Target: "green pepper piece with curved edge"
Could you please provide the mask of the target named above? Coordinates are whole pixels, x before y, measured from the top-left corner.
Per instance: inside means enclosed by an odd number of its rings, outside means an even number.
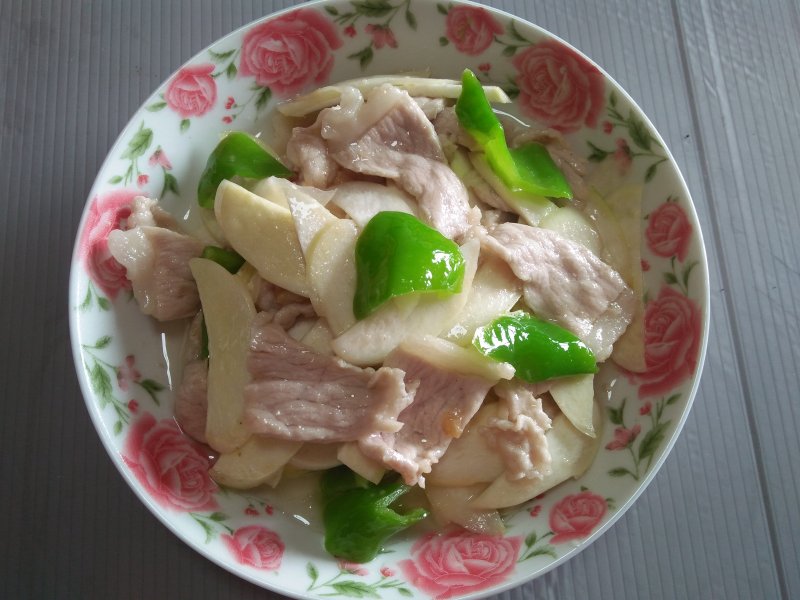
[[[246,133],[234,131],[227,134],[218,144],[209,157],[205,168],[198,184],[198,203],[205,208],[213,208],[217,189],[222,180],[232,178],[236,176],[261,179],[271,176],[284,177],[290,177],[293,173],[264,148],[258,140]]]
[[[503,127],[491,107],[480,82],[471,70],[466,69],[462,76],[462,90],[455,107],[456,114],[460,124],[475,140],[481,147],[488,163],[494,172],[509,189],[516,192],[530,193],[534,195],[561,198],[572,198],[572,192],[563,174],[554,162],[546,148],[540,144],[532,142],[515,149],[508,148]]]
[[[403,212],[385,211],[376,214],[365,226],[356,243],[355,258],[357,278],[352,310],[357,319],[365,318],[390,298],[416,292],[458,293],[461,289],[465,268],[465,262],[458,245],[412,215]]]
[[[200,257],[211,260],[219,264],[232,274],[236,274],[246,261],[243,257],[233,250],[229,250],[215,246],[205,246]]]
[[[389,537],[428,516],[422,507],[401,515],[389,506],[409,490],[410,486],[398,481],[374,484],[368,482],[345,467],[337,467],[324,473],[321,480],[325,534],[324,548],[334,556],[358,563],[368,562],[378,554]]]
[[[597,372],[596,360],[591,350],[575,335],[559,326],[521,312],[498,317],[489,324],[477,329],[473,338],[473,345],[483,354],[497,361],[510,363],[516,370],[516,376],[528,382],[535,382],[558,377]]]

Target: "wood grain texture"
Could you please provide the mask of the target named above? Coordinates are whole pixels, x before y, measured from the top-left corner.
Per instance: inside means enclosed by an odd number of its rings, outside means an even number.
[[[608,533],[574,559],[537,580],[497,596],[505,600],[573,598],[800,598],[800,516],[795,506],[800,495],[800,407],[796,385],[800,355],[800,321],[795,299],[800,291],[800,206],[795,197],[800,185],[796,141],[800,136],[800,118],[796,103],[800,86],[800,20],[796,1],[738,2],[675,0],[644,3],[633,0],[496,0],[486,3],[527,18],[585,51],[628,91],[660,130],[683,172],[697,206],[708,247],[712,282],[712,331],[704,375],[692,413],[670,457],[642,497]],[[205,46],[238,26],[293,3],[286,0],[142,2],[0,2],[0,64],[4,84],[0,89],[0,186],[6,197],[0,204],[0,279],[3,303],[0,326],[8,341],[0,346],[0,478],[0,598],[278,598],[214,566],[165,529],[133,495],[108,459],[89,420],[76,381],[69,348],[66,288],[74,232],[95,173],[128,118],[162,80]]]

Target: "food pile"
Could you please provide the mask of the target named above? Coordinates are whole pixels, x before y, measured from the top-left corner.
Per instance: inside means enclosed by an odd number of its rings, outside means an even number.
[[[184,432],[218,453],[210,475],[221,485],[241,489],[280,485],[281,481],[311,471],[325,471],[319,480],[328,552],[351,561],[370,561],[389,536],[432,514],[436,521],[494,535],[504,531],[499,509],[525,502],[588,468],[598,448],[600,421],[593,381],[599,365],[610,358],[631,371],[643,370],[642,286],[639,262],[640,200],[632,189],[601,196],[586,177],[586,168],[556,131],[537,130],[493,110],[489,102],[510,102],[500,88],[484,86],[467,70],[461,82],[404,76],[361,79],[319,89],[277,107],[294,126],[285,147],[274,151],[244,132],[229,132],[212,152],[198,184],[197,198],[208,231],[190,236],[152,199],[137,197],[125,228],[111,233],[108,248],[125,269],[142,312],[162,321],[185,319],[189,322],[182,379],[175,401],[175,415]],[[424,491],[418,506],[400,513],[396,502],[414,486]]]

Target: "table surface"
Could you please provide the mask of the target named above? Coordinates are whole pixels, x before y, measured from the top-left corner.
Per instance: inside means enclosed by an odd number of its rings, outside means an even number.
[[[573,560],[538,579],[496,598],[800,598],[800,436],[800,406],[797,379],[800,356],[800,237],[798,142],[800,138],[800,11],[797,0],[602,0],[496,0],[486,3],[520,15],[567,40],[596,60],[632,95],[665,138],[686,179],[698,210],[710,259],[712,320],[705,370],[693,410],[672,453],[646,492],[612,529]],[[0,3],[0,116],[0,188],[7,198],[0,203],[2,309],[0,330],[9,334],[0,349],[0,477],[0,596],[7,598],[277,598],[210,563],[169,532],[139,502],[112,465],[92,427],[77,384],[69,346],[67,303],[68,268],[75,230],[93,179],[113,141],[141,102],[184,61],[232,29],[292,3],[280,0],[229,0],[107,2],[44,0],[5,0]]]

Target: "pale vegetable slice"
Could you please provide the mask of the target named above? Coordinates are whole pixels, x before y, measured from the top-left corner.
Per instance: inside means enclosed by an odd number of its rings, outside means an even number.
[[[422,335],[407,339],[403,344],[406,351],[424,358],[428,362],[437,367],[465,375],[476,375],[488,380],[498,381],[502,379],[510,379],[514,376],[515,370],[510,364],[496,361],[489,359],[471,346],[465,348],[431,335]]]
[[[305,263],[292,216],[288,209],[261,197],[225,179],[218,187],[215,203],[215,213],[219,224],[230,244],[248,262],[254,266],[262,277],[270,282],[300,295],[309,297],[310,291],[306,278]]]
[[[248,290],[254,302],[256,301],[260,293],[263,280],[253,266],[245,262],[238,270],[235,275]]]
[[[331,342],[333,339],[333,335],[327,323],[324,319],[318,319],[311,329],[300,341],[311,348],[319,354],[328,355],[332,355]]]
[[[274,488],[281,482],[284,472],[286,467],[284,466],[275,471],[274,473],[265,479],[264,484]]]
[[[299,192],[288,199],[290,212],[293,220],[302,252],[306,257],[314,242],[321,230],[338,219],[312,197]],[[313,279],[310,277],[309,286]],[[308,269],[306,269],[308,278]]]
[[[583,433],[591,437],[596,437],[593,421],[594,393],[594,374],[580,375],[560,378],[552,380],[549,389],[550,394],[562,412],[569,420],[573,426]]]
[[[641,213],[642,193],[642,186],[629,185],[613,192],[606,197],[606,202],[620,224],[628,250],[629,271],[621,274],[634,293],[636,307],[632,321],[626,330],[614,345],[612,360],[629,371],[642,372],[646,370],[644,347],[644,287],[641,263],[642,223]]]
[[[541,220],[558,207],[547,198],[530,195],[523,197],[511,191],[498,177],[492,170],[482,152],[471,152],[469,156],[471,164],[477,172],[506,203],[511,208],[528,224],[532,226],[538,226]]]
[[[320,443],[306,442],[290,459],[287,464],[292,468],[313,471],[323,470],[335,467],[341,463],[337,457],[339,444],[333,443]]]
[[[461,92],[461,83],[456,80],[409,76],[405,75],[389,75],[347,80],[334,85],[324,86],[290,101],[278,105],[278,110],[286,116],[299,117],[316,112],[339,103],[344,88],[353,87],[359,90],[363,94],[375,88],[385,84],[390,84],[405,90],[412,96],[419,96],[454,99],[458,98]],[[502,89],[496,86],[483,86],[489,102],[502,103],[509,103],[510,99]]]
[[[599,437],[592,438],[583,434],[574,427],[564,415],[558,415],[553,420],[552,427],[547,433],[548,446],[552,456],[552,471],[541,479],[522,479],[509,481],[504,474],[495,479],[484,492],[471,502],[472,508],[494,509],[517,505],[533,498],[572,477],[579,477],[593,460],[599,446]],[[599,410],[595,410],[595,425],[599,428]]]
[[[452,487],[448,486],[436,486],[427,484],[425,489],[431,508],[432,514],[439,524],[443,526],[453,523],[461,526],[470,531],[481,534],[494,535],[503,535],[505,527],[498,511],[494,509],[478,509],[470,505],[470,501],[479,495],[486,488],[485,484]]]
[[[288,335],[294,340],[301,341],[311,330],[315,325],[316,320],[308,318],[299,318],[287,331]]]
[[[316,313],[325,317],[334,335],[339,335],[354,325],[356,321],[353,311],[353,300],[356,284],[355,249],[358,233],[354,223],[348,219],[335,219],[318,233],[310,249],[305,255],[307,276],[313,292],[311,297]]]
[[[495,258],[489,256],[478,267],[465,305],[457,316],[456,322],[441,336],[450,341],[462,345],[466,345],[470,343],[477,328],[490,322],[498,316],[511,310],[521,297],[519,282],[506,263]]]
[[[340,336],[334,338],[330,344],[334,354],[354,364],[361,366],[377,365],[382,362],[388,353],[402,341],[406,334],[405,325],[419,303],[420,295],[410,295],[406,297],[394,298],[390,300],[365,319],[357,322]]]
[[[259,181],[254,184],[251,189],[252,192],[286,208],[289,208],[289,199],[299,194],[312,197],[324,206],[333,198],[335,192],[332,190],[323,190],[308,186],[300,186],[291,182],[286,179],[272,176]]]
[[[460,437],[452,441],[444,455],[432,468],[431,472],[426,477],[426,485],[445,486],[465,486],[480,483],[487,484],[493,481],[504,473],[505,467],[503,459],[491,446],[483,430],[492,418],[497,416],[498,403],[494,402],[483,405],[471,420]]]
[[[596,256],[601,257],[602,251],[602,246],[599,234],[592,225],[591,221],[584,215],[574,208],[567,206],[557,208],[541,219],[539,227],[557,232],[564,237],[585,247]]]
[[[213,480],[222,485],[238,489],[250,489],[266,483],[270,483],[276,474],[278,479],[284,466],[301,447],[303,442],[280,440],[253,435],[244,446],[235,451],[221,455],[209,472]]]
[[[632,322],[614,345],[612,360],[626,369],[635,372],[643,372],[646,368],[644,353],[644,290],[641,265],[641,250],[642,230],[641,205],[642,187],[637,185],[626,185],[608,194],[605,198],[596,192],[592,193],[584,210],[586,214],[593,223],[600,236],[603,246],[602,259],[618,272],[633,291],[636,303]]]
[[[194,236],[199,238],[202,237],[209,238],[214,241],[209,241],[210,244],[222,246],[223,247],[227,245],[227,240],[215,217],[213,210],[199,206],[195,208],[198,210],[207,235],[203,236]]]
[[[347,442],[340,445],[337,454],[338,460],[359,475],[373,483],[378,484],[384,476],[385,470],[382,464],[364,455],[359,448],[357,442]]]
[[[242,424],[243,404],[243,390],[250,377],[246,367],[246,358],[250,342],[250,324],[256,313],[250,292],[241,280],[213,261],[195,257],[190,262],[190,267],[198,288],[208,335],[209,361],[208,384],[208,403],[206,437],[210,446],[220,453],[230,453],[243,445],[251,435]]]
[[[338,186],[331,203],[340,207],[356,224],[361,230],[378,212],[389,211],[402,212],[417,216],[416,205],[414,200],[404,192],[395,186],[363,181],[345,182]]]
[[[480,244],[476,238],[467,242],[460,248],[465,262],[465,271],[461,292],[448,296],[442,297],[435,293],[419,295],[419,299],[411,313],[404,313],[399,307],[399,303],[391,302],[386,304],[366,318],[356,323],[333,341],[332,348],[338,356],[358,366],[369,366],[381,363],[389,353],[405,339],[411,336],[426,334],[437,335],[451,327],[467,300],[476,270]]]

